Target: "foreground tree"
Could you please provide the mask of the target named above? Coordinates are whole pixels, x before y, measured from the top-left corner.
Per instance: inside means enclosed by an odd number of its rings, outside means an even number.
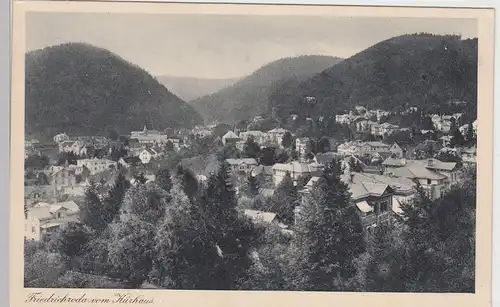
[[[293,142],[293,138],[290,132],[289,133],[288,131],[284,133],[281,144],[284,148],[290,148],[292,146]]]
[[[131,187],[127,192],[124,198],[122,209],[122,212],[128,214],[132,214],[143,221],[150,223],[154,225],[164,217],[169,200],[169,195],[162,189],[155,185],[140,185],[135,187]]]
[[[111,223],[119,212],[122,206],[125,195],[127,191],[130,187],[130,184],[123,174],[119,173],[112,188],[103,202],[103,219],[106,224]]]
[[[248,138],[244,145],[243,151],[242,153],[242,157],[247,158],[252,158],[256,159],[259,157],[260,153],[260,146],[254,141],[253,137],[249,137],[251,138]]]
[[[251,264],[250,251],[255,234],[255,230],[250,220],[238,213],[235,192],[230,181],[229,166],[224,162],[219,168],[218,172],[209,178],[208,184],[206,190],[201,198],[201,207],[206,213],[206,222],[212,233],[213,241],[217,244],[217,248],[222,259],[222,263],[217,268],[215,274],[216,278],[215,283],[217,289],[235,289],[242,280],[244,280],[248,269]]]
[[[135,214],[124,214],[119,222],[111,224],[111,239],[108,246],[109,252],[109,262],[117,273],[118,271],[122,280],[126,281],[132,288],[138,288],[146,279],[152,267],[153,259],[154,243],[153,239],[154,235],[154,228],[152,224],[141,220]]]
[[[250,174],[246,177],[246,179],[241,190],[242,193],[250,199],[252,199],[256,197],[259,193],[259,188],[258,179]]]
[[[51,248],[56,252],[62,256],[70,259],[80,253],[82,249],[89,240],[92,233],[90,229],[79,223],[74,222],[67,223],[69,224],[54,235],[51,241]]]
[[[98,232],[102,231],[107,225],[106,220],[106,212],[105,212],[98,192],[97,185],[93,182],[91,182],[85,193],[85,197],[84,204],[80,211],[81,221],[92,229]]]
[[[293,242],[291,265],[295,268],[288,277],[289,283],[293,289],[309,290],[342,291],[349,290],[356,274],[355,260],[365,251],[365,244],[362,224],[355,208],[350,204],[350,194],[347,186],[340,178],[341,170],[338,162],[334,161],[326,166],[323,174],[314,186],[313,191],[302,206],[297,218],[296,233]]]
[[[166,191],[169,192],[172,186],[172,183],[170,171],[166,168],[162,168],[156,172],[155,175],[155,181],[159,186],[160,187]]]
[[[199,184],[197,179],[193,172],[188,169],[183,167],[182,165],[178,165],[175,171],[175,177],[179,182],[187,196],[191,199],[193,199],[198,196],[199,188]]]
[[[294,218],[294,210],[298,200],[297,189],[294,184],[289,172],[287,172],[282,180],[279,184],[274,193],[272,197],[272,206],[271,211],[275,213],[282,219],[284,223],[289,225],[293,224]]]
[[[216,289],[214,280],[216,268],[221,262],[221,257],[218,252],[216,243],[213,239],[209,226],[204,219],[204,214],[199,204],[191,201],[184,192],[181,185],[175,184],[172,190],[172,210],[165,217],[157,229],[155,237],[155,258],[152,270],[149,277],[152,282],[168,289]]]

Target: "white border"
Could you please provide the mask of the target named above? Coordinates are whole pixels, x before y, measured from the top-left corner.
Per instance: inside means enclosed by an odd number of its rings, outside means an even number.
[[[0,217],[0,245],[8,246],[9,236],[9,142],[10,118],[9,114],[10,88],[10,45],[11,13],[10,0],[0,0],[0,20],[3,24],[0,28],[0,36],[3,43],[0,44],[0,79],[1,84],[0,91],[0,116],[0,141],[5,145],[0,152],[0,194],[3,200],[2,213]],[[348,1],[322,0],[308,1],[264,0],[256,1],[233,0],[229,1],[205,0],[198,0],[198,2],[209,2],[222,3],[226,2],[243,3],[274,3],[297,4],[328,4],[351,5],[366,5],[379,6],[386,5],[409,6],[468,7],[490,7],[496,9],[500,7],[500,1],[488,0],[431,0],[409,1],[358,1],[354,0]],[[499,209],[493,205],[493,287],[492,291],[493,295],[492,306],[500,306],[500,265],[500,245],[495,243],[500,236],[500,222]],[[0,263],[0,272],[2,272],[0,302],[9,301],[9,257],[8,248],[3,248],[2,259]],[[499,143],[498,139],[500,124],[494,122],[494,161],[500,157]],[[494,185],[497,181],[500,170],[498,164],[494,162]],[[500,83],[499,78],[495,78],[495,103],[496,105]],[[495,204],[500,203],[500,194],[495,188],[493,198]],[[500,118],[500,111],[494,107],[495,118]],[[495,73],[499,72],[500,64],[495,60]],[[500,34],[496,30],[495,37],[496,42],[500,41]],[[495,49],[495,59],[500,55],[500,48]],[[495,13],[495,26],[500,18]],[[192,2],[190,1],[177,1],[181,2]]]

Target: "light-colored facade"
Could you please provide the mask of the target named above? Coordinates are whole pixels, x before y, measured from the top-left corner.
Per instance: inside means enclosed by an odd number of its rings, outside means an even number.
[[[224,146],[230,144],[235,144],[241,139],[232,131],[228,131],[222,138],[222,142]]]
[[[25,215],[25,239],[39,241],[44,235],[49,234],[59,229],[64,227],[71,222],[79,222],[79,207],[74,201],[69,201],[65,202],[51,204],[45,203],[39,203],[32,207],[28,208],[27,212]]]
[[[391,223],[393,207],[394,191],[389,184],[368,178],[359,177],[355,179],[356,174],[351,173],[343,176],[342,179],[347,185],[351,193],[352,205],[356,207],[362,223],[364,227],[368,230],[381,224]],[[299,192],[303,197],[303,202],[312,191],[315,183],[321,178],[313,176],[306,186]],[[300,213],[303,205],[295,209],[296,219],[300,217]]]
[[[256,160],[252,158],[246,158],[244,159],[226,159],[226,161],[229,165],[232,171],[236,173],[247,173],[251,172],[253,168],[255,168],[258,164]]]
[[[418,181],[424,190],[426,190],[431,198],[438,198],[454,184],[458,181],[458,171],[456,165],[458,164],[451,162],[443,162],[436,159],[417,160],[397,159],[390,158],[385,161],[382,164],[384,168],[384,174],[397,177],[402,177]]]
[[[87,154],[87,148],[88,144],[83,141],[74,141],[69,140],[65,141],[62,141],[59,145],[59,152],[62,153],[68,153],[73,152],[74,154],[82,156]]]
[[[396,143],[394,143],[390,148],[389,150],[391,153],[392,154],[398,158],[402,158],[404,153],[402,148]]]
[[[377,136],[382,136],[389,135],[399,130],[399,126],[397,125],[393,125],[389,123],[385,122],[386,123],[373,125],[371,127],[371,134]]]
[[[283,138],[284,135],[288,132],[290,132],[288,130],[281,128],[276,128],[267,132],[267,142],[269,142],[272,144],[276,145],[281,146]]]
[[[240,137],[241,141],[246,142],[249,138],[253,138],[253,139],[257,144],[261,144],[265,143],[268,137],[269,136],[265,133],[261,131],[245,131],[239,133],[239,139]]]
[[[92,159],[83,159],[77,160],[77,167],[81,167],[85,166],[89,170],[91,175],[97,174],[109,169],[112,167],[117,167],[117,162],[111,160],[94,158]]]
[[[143,131],[132,131],[131,134],[130,139],[132,140],[136,140],[141,144],[165,144],[168,140],[169,139],[167,134],[164,134],[156,130],[148,130],[146,126],[145,125]]]
[[[321,166],[316,163],[302,163],[296,161],[286,164],[275,164],[272,169],[273,171],[273,181],[275,186],[278,186],[286,175],[288,171],[294,183],[302,176],[309,175],[313,176],[321,173]]]
[[[297,138],[296,140],[295,147],[297,152],[299,156],[299,159],[304,160],[307,152],[308,145],[310,141],[309,138]]]
[[[55,135],[53,139],[53,140],[55,143],[59,143],[69,140],[69,136],[68,135],[64,133],[60,133],[60,134]]]
[[[143,149],[139,154],[139,158],[143,164],[147,164],[150,163],[152,159],[157,159],[155,158],[159,157],[159,153],[155,151],[155,150],[151,148],[146,148],[148,149]]]

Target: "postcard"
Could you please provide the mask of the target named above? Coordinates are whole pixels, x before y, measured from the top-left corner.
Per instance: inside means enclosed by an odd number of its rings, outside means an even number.
[[[360,306],[368,304],[376,306],[489,306],[491,298],[491,256],[494,10],[453,8],[171,3],[14,1],[13,6],[13,31],[11,125],[11,306],[105,305],[204,306]]]

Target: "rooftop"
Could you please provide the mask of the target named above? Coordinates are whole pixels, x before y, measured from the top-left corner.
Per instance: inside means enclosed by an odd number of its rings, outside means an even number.
[[[271,223],[276,218],[276,214],[274,213],[247,209],[244,212],[245,215],[255,221],[261,220],[262,221],[267,223]]]

